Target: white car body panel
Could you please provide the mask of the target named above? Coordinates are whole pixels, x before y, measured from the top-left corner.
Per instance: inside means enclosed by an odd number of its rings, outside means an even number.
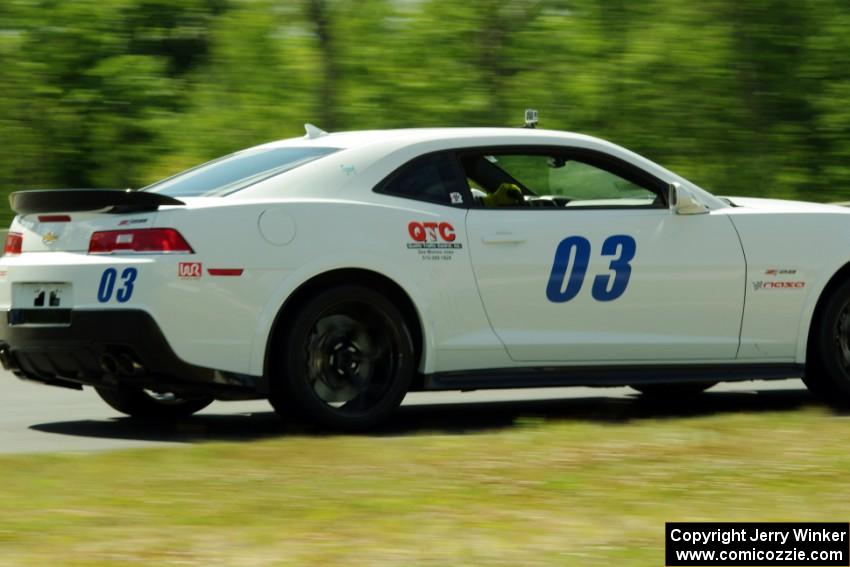
[[[739,356],[741,360],[765,360],[805,362],[809,327],[817,302],[830,279],[850,261],[850,219],[847,208],[829,205],[765,199],[734,198],[738,207],[723,210],[734,222],[747,255],[748,285]],[[804,282],[802,288],[755,289],[759,282]],[[768,274],[771,269],[786,273]]]
[[[724,215],[679,216],[662,209],[628,210],[500,210],[472,209],[469,214],[468,230],[479,287],[492,325],[515,360],[590,364],[644,361],[734,360],[737,354],[744,291],[745,265],[739,241],[730,222]],[[544,293],[556,247],[561,238],[579,234],[591,243],[591,259],[583,287],[573,301],[552,304]],[[598,253],[603,241],[613,233],[630,235],[638,242],[627,291],[615,301],[597,301],[590,295],[590,275],[608,276],[611,257]],[[485,242],[499,234],[519,238],[522,242]],[[505,265],[513,266],[506,274]]]

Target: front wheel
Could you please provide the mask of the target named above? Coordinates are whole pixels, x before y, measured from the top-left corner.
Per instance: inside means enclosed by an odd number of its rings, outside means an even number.
[[[850,281],[846,281],[837,288],[827,300],[811,334],[813,342],[808,351],[806,374],[804,381],[814,395],[835,406],[846,408],[850,405]]]
[[[173,393],[160,393],[136,387],[121,386],[113,388],[99,387],[95,388],[96,392],[109,406],[118,411],[135,418],[169,420],[187,417],[203,409],[212,403],[214,399],[206,396],[192,397],[182,397]]]
[[[345,285],[323,291],[307,302],[297,314],[289,329],[276,344],[270,381],[271,391],[270,400],[275,410],[282,414],[293,412],[326,427],[342,430],[362,430],[375,425],[389,416],[400,404],[407,392],[415,371],[415,354],[413,342],[403,314],[386,296],[372,289],[356,285]]]

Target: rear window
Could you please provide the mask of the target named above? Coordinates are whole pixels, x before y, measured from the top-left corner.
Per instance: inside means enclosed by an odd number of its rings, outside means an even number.
[[[337,148],[303,147],[248,149],[212,161],[188,170],[146,187],[141,190],[159,193],[174,197],[208,196],[225,195],[238,191],[256,183],[337,151]]]

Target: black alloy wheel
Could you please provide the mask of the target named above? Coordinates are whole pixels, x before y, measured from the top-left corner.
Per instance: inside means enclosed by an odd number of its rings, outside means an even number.
[[[807,356],[806,370],[804,381],[811,392],[831,405],[842,408],[850,408],[850,280],[839,285],[830,295],[813,324]]]
[[[415,370],[414,345],[402,312],[385,296],[369,288],[353,285],[347,285],[329,289],[318,294],[305,304],[281,342],[270,379],[272,405],[282,414],[294,412],[321,425],[340,430],[360,430],[373,426],[388,417],[401,403],[409,387]]]

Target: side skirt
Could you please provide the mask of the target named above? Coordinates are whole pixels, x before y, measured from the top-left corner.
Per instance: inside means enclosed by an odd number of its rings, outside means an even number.
[[[804,373],[804,365],[787,363],[777,364],[761,364],[668,365],[572,366],[482,369],[478,370],[435,373],[424,376],[424,390],[461,390],[542,387],[583,386],[626,386],[630,385],[687,382],[711,382],[761,380],[771,380],[802,377]]]

